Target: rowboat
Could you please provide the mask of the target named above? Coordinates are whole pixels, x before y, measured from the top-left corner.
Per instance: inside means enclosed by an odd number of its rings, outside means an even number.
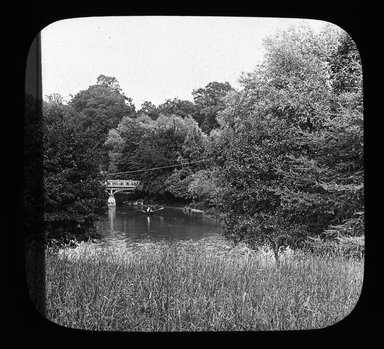
[[[146,208],[142,209],[135,208],[137,209],[135,210],[137,210],[148,215],[150,215],[156,212],[164,209],[164,207],[155,207],[155,208],[150,206],[146,206]]]

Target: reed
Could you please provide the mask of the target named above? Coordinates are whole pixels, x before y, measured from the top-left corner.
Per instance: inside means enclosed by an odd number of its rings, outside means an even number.
[[[46,306],[48,319],[63,326],[91,330],[118,331],[223,331],[256,330],[293,330],[321,328],[337,323],[351,312],[359,298],[363,280],[363,260],[331,256],[321,256],[300,252],[292,252],[281,257],[281,266],[277,268],[270,252],[266,248],[257,254],[246,249],[212,246],[205,243],[184,243],[178,242],[159,245],[144,245],[131,249],[95,248],[93,244],[82,243],[75,249],[54,250],[49,248],[46,252]]]

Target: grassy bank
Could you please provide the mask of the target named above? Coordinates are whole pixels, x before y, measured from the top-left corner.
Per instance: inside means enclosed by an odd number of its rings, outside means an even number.
[[[153,245],[141,245],[126,250],[98,249],[89,244],[81,244],[78,248],[58,251],[46,250],[47,317],[52,321],[68,327],[93,330],[134,331],[183,331],[280,330],[321,328],[336,323],[350,313],[359,297],[363,279],[363,262],[359,260],[348,260],[342,257],[316,256],[300,253],[293,253],[282,256],[282,265],[277,269],[269,251],[254,254],[244,248],[231,249],[227,246],[212,245],[205,243],[185,243]]]

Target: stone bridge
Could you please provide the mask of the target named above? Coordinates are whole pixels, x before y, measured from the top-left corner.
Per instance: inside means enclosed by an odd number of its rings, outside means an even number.
[[[104,183],[107,191],[109,195],[108,204],[111,207],[116,206],[116,201],[114,197],[114,195],[118,192],[123,192],[121,191],[129,192],[133,191],[137,188],[140,187],[141,182],[136,180],[130,180],[116,179],[114,180],[108,180]]]

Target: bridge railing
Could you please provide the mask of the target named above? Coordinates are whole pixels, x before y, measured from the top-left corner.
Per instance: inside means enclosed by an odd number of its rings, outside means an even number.
[[[140,183],[142,182],[135,180],[107,180],[104,184],[108,187],[136,187],[140,186]]]

